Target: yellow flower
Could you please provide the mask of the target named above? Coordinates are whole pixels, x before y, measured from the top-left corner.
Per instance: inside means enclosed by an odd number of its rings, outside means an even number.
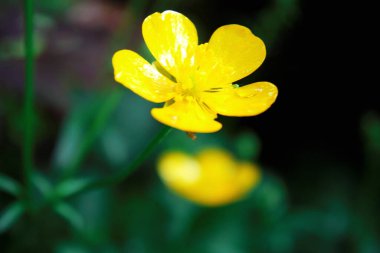
[[[228,116],[254,116],[267,110],[275,100],[278,92],[276,86],[268,82],[258,82],[239,87],[232,83],[247,76],[256,70],[263,63],[266,53],[265,46],[261,39],[257,37],[246,27],[234,24],[222,26],[213,33],[208,43],[198,45],[198,38],[195,26],[186,16],[174,11],[165,11],[161,13],[155,13],[147,17],[142,24],[142,34],[148,48],[156,60],[153,64],[149,63],[138,54],[130,50],[120,50],[115,53],[112,60],[114,69],[115,80],[128,88],[148,101],[159,103],[165,102],[164,108],[153,108],[151,114],[159,122],[184,131],[196,133],[206,133],[215,132],[221,129],[222,125],[215,120],[218,114]]]
[[[256,165],[248,162],[241,162],[235,161],[231,154],[221,149],[211,148],[204,150],[194,157],[179,151],[173,151],[166,153],[160,157],[158,164],[158,172],[160,177],[169,188],[181,196],[201,205],[212,206],[224,205],[240,199],[257,185],[261,177],[260,171]]]

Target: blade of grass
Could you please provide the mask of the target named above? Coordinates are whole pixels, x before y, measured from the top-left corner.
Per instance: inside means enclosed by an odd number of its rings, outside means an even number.
[[[0,234],[4,232],[12,226],[24,212],[24,208],[21,202],[17,201],[7,207],[0,215]]]
[[[25,85],[24,108],[24,127],[23,154],[23,170],[25,185],[24,196],[27,209],[29,209],[31,205],[32,183],[32,178],[34,162],[33,160],[34,138],[34,73],[35,69],[34,60],[34,43],[33,32],[34,20],[33,0],[24,0],[24,12],[25,56]]]
[[[72,207],[68,204],[63,202],[59,202],[61,203],[57,203],[54,207],[54,210],[70,223],[72,226],[78,230],[79,230],[83,229],[84,225],[84,220],[80,213],[78,212]]]
[[[21,188],[19,184],[16,181],[9,177],[1,173],[0,174],[0,189],[4,191],[17,197],[18,197],[21,192]]]

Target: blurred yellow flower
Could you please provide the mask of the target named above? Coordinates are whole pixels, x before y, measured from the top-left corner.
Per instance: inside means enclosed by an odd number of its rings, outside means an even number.
[[[183,197],[201,205],[212,206],[225,205],[240,199],[257,185],[261,177],[260,171],[256,165],[248,162],[239,162],[234,159],[231,154],[221,149],[210,148],[202,151],[195,156],[191,156],[185,153],[178,151],[167,152],[161,156],[158,162],[158,172],[160,177],[167,187]]]
[[[257,82],[240,87],[232,83],[247,76],[256,70],[265,59],[266,51],[263,41],[257,37],[246,27],[234,24],[222,26],[213,33],[208,43],[198,45],[198,35],[194,25],[186,16],[174,11],[165,11],[161,13],[156,12],[145,19],[142,25],[142,34],[148,48],[156,60],[153,64],[149,63],[138,54],[130,50],[120,50],[115,53],[112,60],[114,69],[115,80],[119,82],[148,101],[159,103],[165,102],[164,108],[153,108],[151,114],[159,122],[184,131],[196,133],[206,133],[215,132],[221,129],[222,125],[215,120],[218,114],[228,116],[253,116],[261,113],[268,109],[276,99],[278,91],[276,86],[268,82]]]

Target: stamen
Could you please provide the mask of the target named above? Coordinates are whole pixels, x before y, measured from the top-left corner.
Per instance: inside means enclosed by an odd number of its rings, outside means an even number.
[[[176,78],[167,71],[158,61],[154,61],[152,64],[156,69],[156,70],[169,79],[174,82],[177,83],[177,82]]]
[[[205,109],[206,109],[210,111],[211,111],[211,109],[207,104],[202,101],[201,106],[205,107]]]
[[[204,92],[214,93],[217,92],[221,91],[223,88],[221,87],[213,87],[208,90],[204,90]]]
[[[174,99],[170,99],[170,100],[165,102],[164,107],[166,107],[171,105],[176,101]]]
[[[197,101],[201,108],[211,114],[215,114],[215,113],[205,102],[201,101],[202,102],[198,101]]]

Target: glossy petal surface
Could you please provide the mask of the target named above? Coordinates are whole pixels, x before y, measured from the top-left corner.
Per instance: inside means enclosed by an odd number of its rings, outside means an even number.
[[[114,68],[115,80],[119,82],[140,96],[149,101],[158,103],[167,101],[173,97],[174,92],[175,83],[164,76],[153,66],[135,52],[128,50],[120,50],[115,53],[112,60],[113,66]]]
[[[205,108],[201,107],[197,102],[193,100],[188,101],[184,100],[182,101],[178,101],[168,106],[161,108],[156,108],[152,109],[151,113],[154,118],[162,123],[170,126],[187,132],[200,133],[206,133],[215,132],[221,129],[222,125],[218,122],[214,120],[217,115],[212,113]]]
[[[223,89],[216,92],[204,92],[203,94],[205,103],[213,110],[219,114],[227,116],[253,116],[261,113],[267,110],[275,101],[278,93],[277,87],[269,82],[258,82],[237,88],[232,87]]]
[[[170,11],[165,11],[162,13],[154,13],[146,18],[143,23],[142,30],[144,39],[149,49],[155,58],[167,71],[178,79],[185,73],[192,64],[193,58],[198,42],[198,38],[196,29],[193,23],[186,17],[178,12]]]
[[[200,61],[200,72],[204,77],[203,85],[210,87],[219,87],[230,84],[247,76],[256,70],[261,65],[265,58],[266,54],[265,46],[262,40],[254,35],[248,28],[238,25],[226,25],[219,28],[213,33],[205,51],[204,55]]]

